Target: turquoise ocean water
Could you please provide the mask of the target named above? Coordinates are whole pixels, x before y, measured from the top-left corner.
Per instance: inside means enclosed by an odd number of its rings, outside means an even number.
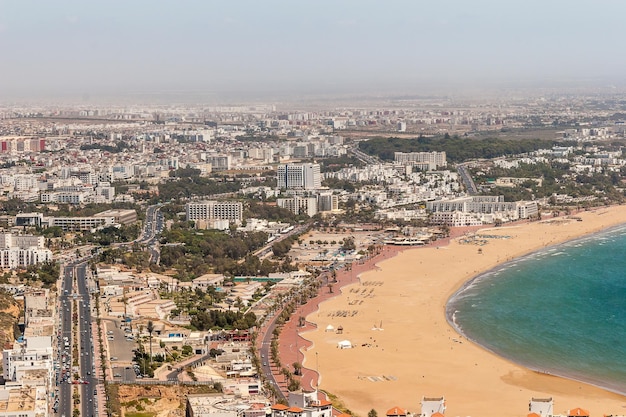
[[[531,369],[584,381],[618,392],[626,394],[626,225],[594,235],[546,249],[511,262],[478,277],[466,285],[450,299],[447,308],[448,319],[467,337],[500,355]]]

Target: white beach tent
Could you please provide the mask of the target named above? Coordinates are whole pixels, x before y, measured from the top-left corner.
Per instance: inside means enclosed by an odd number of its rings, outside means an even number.
[[[325,331],[328,332],[334,332],[335,329],[334,328],[330,323],[326,328]]]
[[[345,340],[338,342],[338,348],[343,349],[349,349],[353,347],[350,341],[348,340]]]

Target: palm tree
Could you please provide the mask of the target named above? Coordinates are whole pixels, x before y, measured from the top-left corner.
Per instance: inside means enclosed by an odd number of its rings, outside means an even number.
[[[150,359],[150,364],[152,360],[152,334],[154,330],[154,325],[152,321],[148,321],[146,328],[149,334],[149,339]]]
[[[243,301],[240,296],[237,296],[235,303],[235,307],[237,308],[238,312],[241,311],[241,310],[244,305]]]
[[[292,365],[294,368],[294,375],[302,375],[302,364],[298,362],[294,362]]]

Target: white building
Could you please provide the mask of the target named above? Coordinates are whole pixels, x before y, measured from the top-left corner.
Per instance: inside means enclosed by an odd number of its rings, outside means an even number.
[[[446,407],[444,397],[434,397],[436,398],[423,397],[421,403],[421,417],[430,417],[437,413],[444,415]]]
[[[211,165],[213,171],[230,170],[232,163],[232,159],[230,155],[214,155],[210,156],[206,156],[206,162]]]
[[[232,202],[204,201],[202,202],[191,202],[186,204],[186,217],[187,221],[207,220],[226,220],[238,223],[242,221],[243,217],[243,206],[241,202]]]
[[[16,343],[13,349],[5,349],[2,354],[3,366],[3,376],[6,381],[21,381],[24,375],[32,371],[40,371],[45,372],[46,379],[50,380],[52,375],[53,363],[53,354],[52,341],[50,336],[27,337],[23,343]]]
[[[110,202],[115,196],[115,187],[112,187],[109,183],[103,182],[98,184],[98,185],[95,189],[95,195],[104,197],[104,199],[108,202]]]
[[[42,192],[40,196],[40,201],[43,203],[58,203],[77,204],[81,204],[85,202],[90,193],[82,191],[62,191],[60,192]]]
[[[277,167],[277,187],[282,188],[309,189],[317,189],[321,187],[321,177],[319,164],[285,164]]]
[[[400,152],[394,152],[394,161],[397,163],[424,163],[428,164],[430,171],[447,165],[446,154],[445,152],[412,152],[408,153]]]
[[[112,216],[103,216],[97,217],[52,217],[48,218],[48,227],[59,227],[65,231],[91,231],[99,228],[111,226],[115,223],[115,218]]]
[[[192,282],[192,289],[194,290],[199,288],[205,291],[210,287],[216,288],[222,285],[224,281],[224,274],[206,274],[196,278]]]
[[[318,212],[324,212],[338,210],[338,206],[339,200],[338,196],[330,192],[325,192],[319,194],[317,198]]]
[[[532,398],[529,402],[529,415],[536,414],[541,417],[553,417],[553,398]]]
[[[509,202],[505,202],[503,196],[472,196],[453,199],[431,201],[427,202],[427,208],[432,214],[433,218],[443,218],[439,213],[453,213],[453,212],[481,214],[484,222],[491,222],[496,219],[500,219],[506,221],[516,220],[522,218],[529,218],[538,215],[538,207],[536,201]]]
[[[281,404],[276,404],[271,407],[272,417],[332,417],[332,405],[329,401],[319,399],[317,390],[310,392],[301,391],[295,392],[289,392],[288,400],[289,406]]]
[[[309,216],[313,216],[318,213],[317,202],[317,197],[301,197],[295,196],[290,198],[278,198],[277,203],[278,207],[284,208],[288,210],[297,215],[302,214],[306,214]]]
[[[432,224],[441,225],[446,225],[452,227],[479,226],[484,224],[483,217],[475,213],[466,213],[458,211],[453,212],[436,212],[431,214],[430,220]]]
[[[52,260],[52,253],[49,249],[45,248],[43,236],[15,236],[11,234],[0,234],[0,267],[4,269],[10,269],[32,265]]]

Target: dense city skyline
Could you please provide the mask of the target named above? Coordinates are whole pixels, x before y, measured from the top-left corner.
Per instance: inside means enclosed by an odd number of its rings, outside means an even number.
[[[503,3],[488,0],[482,1],[409,2],[331,1],[292,3],[281,1],[251,2],[188,2],[181,4],[141,1],[129,2],[111,1],[86,4],[70,1],[33,4],[20,2],[0,4],[0,50],[4,56],[0,63],[0,94],[5,98],[68,98],[97,99],[103,97],[190,97],[202,101],[220,101],[253,98],[294,98],[319,95],[469,93],[512,87],[582,88],[622,86],[621,74],[626,67],[626,59],[619,54],[619,37],[614,34],[626,9],[624,2],[605,0],[598,2],[532,1]]]

